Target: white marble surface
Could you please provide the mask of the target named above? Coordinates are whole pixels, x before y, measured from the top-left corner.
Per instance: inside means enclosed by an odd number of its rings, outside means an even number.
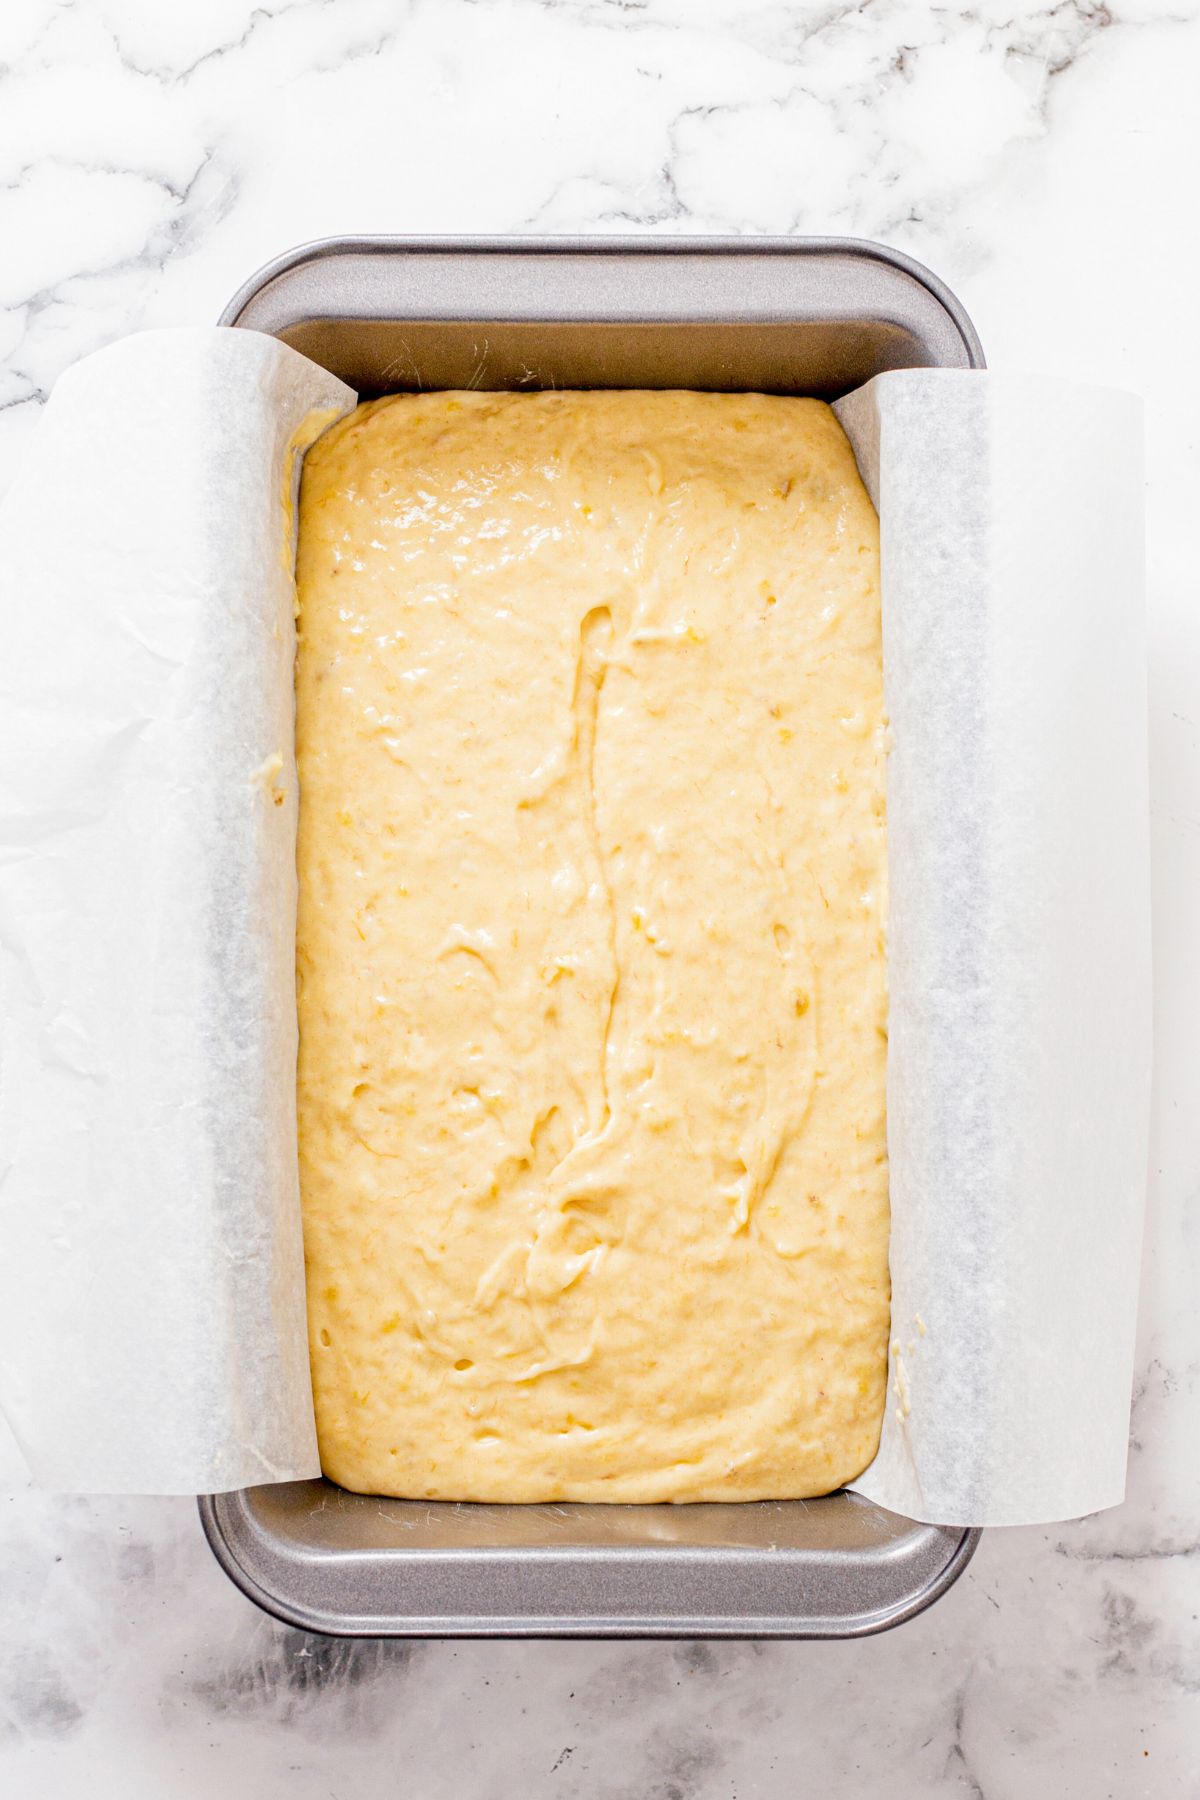
[[[1200,1222],[1200,625],[1193,526],[1197,489],[1194,195],[1200,31],[1198,0],[984,0],[968,7],[747,0],[4,0],[0,34],[0,481],[23,453],[40,399],[72,359],[144,324],[209,321],[257,264],[295,242],[338,231],[844,232],[883,239],[928,261],[964,298],[994,364],[1076,374],[1141,389],[1148,401],[1158,1065],[1150,1207],[1128,1502],[1114,1512],[1068,1527],[991,1533],[958,1589],[918,1621],[882,1639],[846,1645],[341,1644],[306,1639],[260,1618],[210,1561],[190,1502],[0,1497],[0,1789],[26,1800],[232,1796],[230,1800],[597,1796],[601,1800],[734,1800],[802,1794],[1015,1800],[1200,1795],[1200,1317],[1196,1304]]]

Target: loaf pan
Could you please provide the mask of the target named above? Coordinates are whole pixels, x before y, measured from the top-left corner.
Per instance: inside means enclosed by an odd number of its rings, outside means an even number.
[[[447,388],[643,387],[759,391],[835,398],[885,369],[983,366],[976,332],[955,298],[918,263],[877,245],[841,239],[374,240],[330,239],[281,256],[240,289],[220,322],[276,335],[364,394]],[[208,1541],[228,1575],[259,1605],[295,1626],[341,1636],[855,1637],[880,1631],[920,1612],[953,1583],[974,1553],[978,1532],[912,1523],[848,1492],[812,1501],[673,1506],[493,1506],[371,1499],[314,1481],[256,1487],[199,1501]]]

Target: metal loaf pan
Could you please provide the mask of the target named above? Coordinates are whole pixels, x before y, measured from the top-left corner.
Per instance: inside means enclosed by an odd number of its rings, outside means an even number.
[[[624,386],[768,391],[835,397],[886,369],[917,366],[982,367],[980,344],[961,306],[935,278],[913,261],[875,245],[847,240],[411,240],[380,238],[323,241],[280,258],[246,283],[221,322],[272,333],[368,395],[408,389]],[[215,1554],[235,1582],[263,1608],[302,1628],[343,1635],[849,1637],[880,1631],[919,1612],[953,1583],[973,1554],[978,1532],[915,1524],[848,1492],[809,1502],[675,1506],[484,1506],[370,1499],[318,1481],[261,1487],[201,1499],[202,1521]]]

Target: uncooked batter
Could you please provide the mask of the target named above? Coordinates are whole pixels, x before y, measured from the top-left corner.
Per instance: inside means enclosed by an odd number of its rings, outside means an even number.
[[[338,1483],[378,1494],[490,1501],[699,1501],[818,1495],[857,1475],[874,1454],[882,1416],[888,1327],[884,746],[877,522],[836,417],[817,401],[735,395],[613,392],[396,396],[359,408],[308,453],[301,494],[298,653],[300,1145],[312,1360],[322,1464]]]

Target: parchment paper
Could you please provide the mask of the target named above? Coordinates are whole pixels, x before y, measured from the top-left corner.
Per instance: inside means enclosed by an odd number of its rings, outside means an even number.
[[[17,1439],[38,1481],[69,1490],[195,1493],[318,1473],[306,1344],[295,1147],[294,860],[292,482],[299,451],[355,400],[348,388],[271,338],[208,329],[131,336],[73,367],[56,387],[25,465],[0,509],[0,968],[5,1039],[0,1054],[0,1396]]]
[[[31,459],[0,512],[0,939],[8,1025],[0,1081],[7,1173],[0,1185],[0,1398],[40,1482],[76,1490],[196,1492],[306,1476],[317,1470],[307,1366],[295,1159],[293,647],[289,462],[354,396],[304,359],[253,333],[198,331],[133,337],[78,366],[56,388]],[[882,376],[838,407],[882,516],[886,690],[895,741],[889,771],[893,1343],[889,1407],[879,1457],[856,1487],[895,1511],[950,1524],[1053,1520],[1116,1502],[1123,1486],[1148,1117],[1149,928],[1139,405],[1125,396],[1021,377],[917,371]]]
[[[884,375],[837,405],[881,517],[886,697],[894,740],[888,768],[890,997],[888,1099],[893,1297],[890,1398],[879,1456],[856,1488],[899,1513],[937,1523],[1007,1524],[1075,1517],[1123,1498],[1141,1232],[1147,1172],[1151,1049],[1149,863],[1141,402],[1122,393],[1014,374],[914,371]]]

